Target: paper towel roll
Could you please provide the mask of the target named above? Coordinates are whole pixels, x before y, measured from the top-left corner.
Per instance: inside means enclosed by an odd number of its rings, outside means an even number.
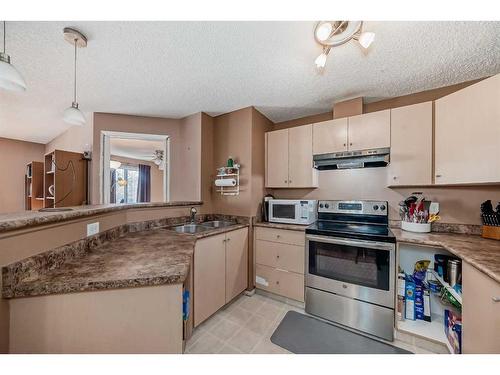
[[[234,179],[218,179],[216,180],[215,181],[215,185],[221,187],[232,186],[230,187],[236,186],[236,180]]]

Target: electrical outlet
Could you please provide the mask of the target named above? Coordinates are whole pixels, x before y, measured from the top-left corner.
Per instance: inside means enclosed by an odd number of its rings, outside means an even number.
[[[99,231],[99,222],[95,222],[87,225],[87,236],[91,236],[97,234]]]

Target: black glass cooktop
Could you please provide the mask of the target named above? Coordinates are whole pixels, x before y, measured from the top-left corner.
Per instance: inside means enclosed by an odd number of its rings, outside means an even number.
[[[306,233],[309,234],[323,235],[335,237],[353,238],[369,240],[373,240],[387,242],[396,242],[395,237],[388,227],[387,225],[342,222],[323,220],[319,220],[306,228]]]

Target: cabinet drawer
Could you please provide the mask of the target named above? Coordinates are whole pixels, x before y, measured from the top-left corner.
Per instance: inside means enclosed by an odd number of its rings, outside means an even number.
[[[304,275],[277,269],[257,264],[256,267],[256,287],[288,298],[303,302],[304,300]]]
[[[299,231],[285,230],[269,228],[256,227],[256,240],[262,240],[283,243],[301,246],[305,246],[305,232]]]
[[[257,240],[256,243],[256,263],[267,266],[298,273],[304,274],[304,247],[302,246],[293,245],[269,241]]]

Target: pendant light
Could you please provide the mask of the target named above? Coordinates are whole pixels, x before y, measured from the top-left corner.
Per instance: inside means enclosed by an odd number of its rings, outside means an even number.
[[[64,39],[74,46],[74,95],[72,105],[65,110],[63,117],[64,121],[70,124],[75,125],[81,126],[85,125],[86,121],[85,117],[78,107],[77,96],[77,48],[85,48],[87,45],[87,40],[85,36],[77,30],[70,28],[64,28]]]
[[[23,78],[16,68],[12,65],[10,57],[6,52],[6,23],[7,22],[3,21],[3,52],[0,52],[0,87],[7,90],[16,91],[26,91],[26,84]]]

